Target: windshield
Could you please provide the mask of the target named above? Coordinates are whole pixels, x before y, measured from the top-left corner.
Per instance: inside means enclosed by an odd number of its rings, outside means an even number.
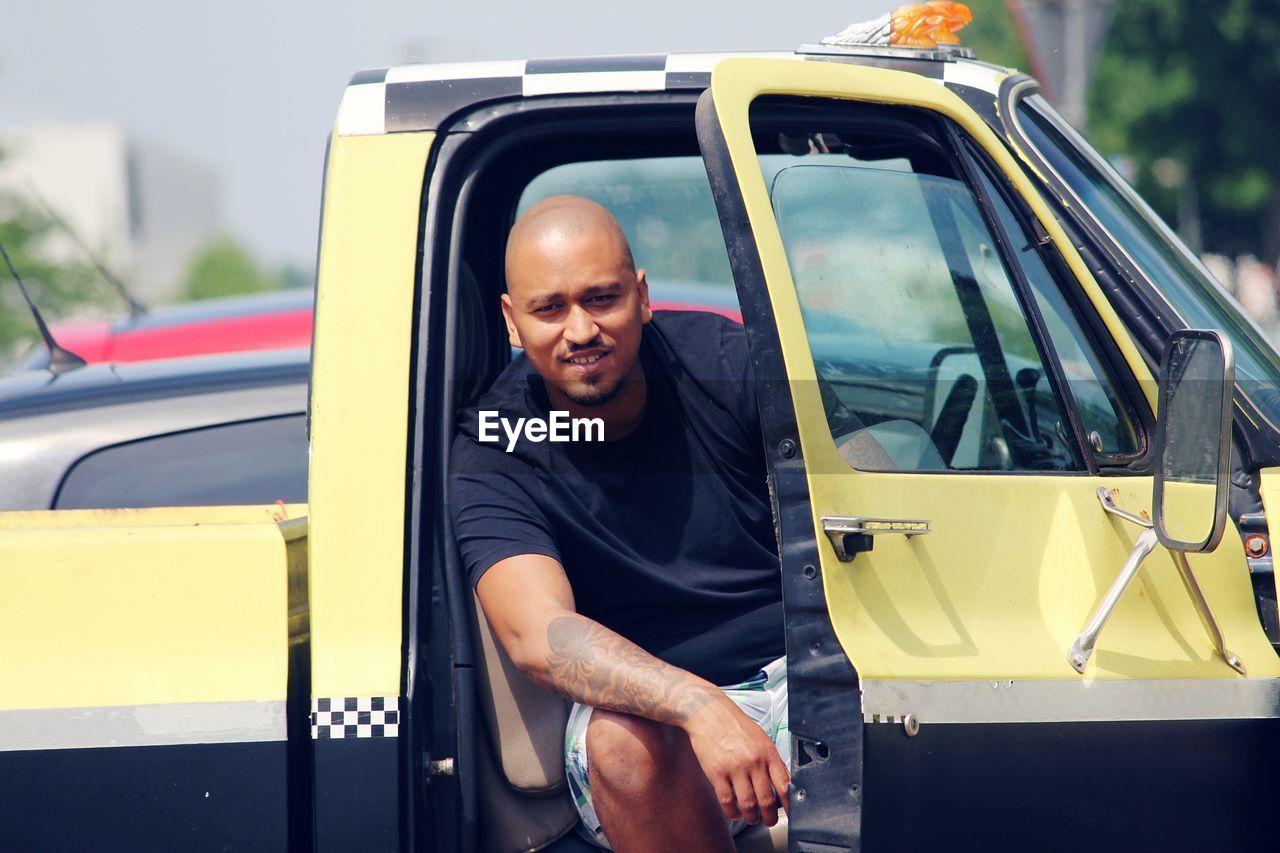
[[[1151,209],[1119,177],[1039,95],[1023,98],[1017,106],[1017,120],[1023,135],[1147,277],[1189,327],[1223,330],[1231,339],[1235,349],[1237,385],[1274,428],[1280,424],[1280,358],[1231,297],[1207,273]]]

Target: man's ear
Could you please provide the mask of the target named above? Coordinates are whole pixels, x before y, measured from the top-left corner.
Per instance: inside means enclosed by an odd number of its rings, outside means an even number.
[[[504,318],[508,333],[510,345],[517,348],[523,349],[523,345],[513,319],[513,308],[509,294],[503,293],[501,296],[501,302]]]
[[[637,284],[642,308],[642,319],[645,324],[649,323],[653,315],[650,305],[647,279],[645,269],[641,268],[636,271]]]

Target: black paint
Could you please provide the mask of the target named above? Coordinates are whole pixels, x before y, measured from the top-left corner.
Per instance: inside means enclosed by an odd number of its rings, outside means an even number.
[[[454,114],[481,103],[508,98],[518,98],[522,96],[523,82],[521,77],[509,77],[470,79],[423,81],[386,84],[385,130],[389,133],[436,129]]]
[[[283,851],[287,849],[288,785],[285,741],[258,743],[209,744],[18,751],[0,752],[0,848],[17,851],[162,851]]]
[[[665,71],[667,57],[664,53],[651,55],[537,59],[529,60],[526,64],[525,73],[529,75],[559,73],[590,73],[613,72]]]
[[[314,741],[315,803],[315,850],[321,853],[332,851],[398,851],[400,829],[397,738],[345,738]]]
[[[357,71],[350,80],[349,85],[357,85],[379,83],[384,82],[388,72],[389,68],[378,68]]]
[[[901,723],[871,723],[865,725],[866,765],[862,848],[869,853],[912,850],[1037,851],[1236,851],[1272,849],[1276,844],[1275,805],[1280,795],[1280,719],[1152,722],[956,724],[921,724],[917,737],[906,737]]]

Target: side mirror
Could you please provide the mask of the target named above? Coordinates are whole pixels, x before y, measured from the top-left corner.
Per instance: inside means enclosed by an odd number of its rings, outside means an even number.
[[[1105,511],[1143,527],[1123,568],[1068,651],[1068,663],[1083,674],[1101,630],[1146,557],[1155,549],[1157,542],[1170,550],[1187,590],[1220,657],[1240,675],[1248,674],[1243,661],[1226,647],[1223,633],[1183,552],[1214,550],[1225,530],[1229,482],[1231,421],[1234,390],[1234,358],[1230,342],[1220,331],[1184,330],[1170,336],[1160,373],[1156,446],[1158,461],[1154,489],[1154,523],[1115,506],[1111,489],[1100,488],[1097,493]]]
[[[1154,528],[1160,543],[1170,550],[1189,552],[1213,551],[1221,540],[1226,524],[1234,378],[1234,357],[1230,341],[1221,332],[1205,330],[1181,330],[1169,338],[1160,373],[1157,440],[1158,465],[1154,485]]]

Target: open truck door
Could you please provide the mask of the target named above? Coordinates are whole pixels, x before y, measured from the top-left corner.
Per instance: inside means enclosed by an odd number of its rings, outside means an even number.
[[[1116,848],[1189,847],[1236,849],[1274,837],[1264,817],[1278,792],[1273,758],[1280,748],[1280,664],[1259,624],[1240,540],[1188,558],[1231,652],[1222,654],[1169,550],[1156,546],[1116,605],[1080,673],[1068,655],[1144,532],[1111,509],[1150,519],[1156,384],[1116,314],[1005,146],[970,108],[940,84],[915,74],[829,62],[728,59],[717,66],[698,108],[698,133],[729,248],[760,391],[782,549],[795,752],[791,842],[880,850],[1011,847],[1072,850],[1092,841]]]

